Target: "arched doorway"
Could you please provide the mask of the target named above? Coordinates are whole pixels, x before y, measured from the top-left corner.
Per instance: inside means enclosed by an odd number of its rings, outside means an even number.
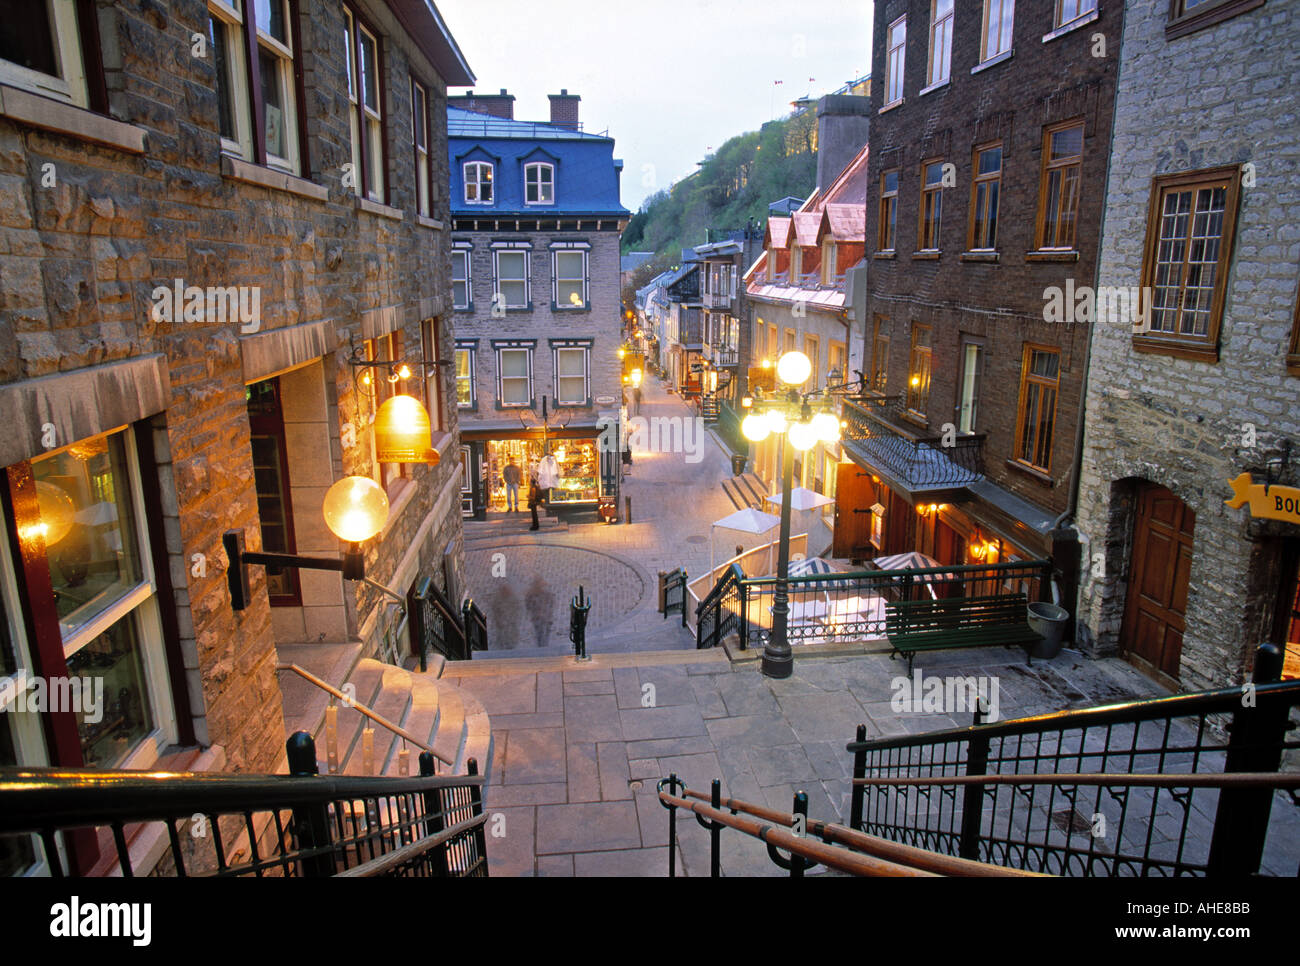
[[[1137,489],[1132,548],[1132,563],[1120,640],[1120,646],[1127,659],[1138,666],[1174,681],[1178,681],[1192,556],[1195,513],[1180,499],[1165,487],[1144,483]]]

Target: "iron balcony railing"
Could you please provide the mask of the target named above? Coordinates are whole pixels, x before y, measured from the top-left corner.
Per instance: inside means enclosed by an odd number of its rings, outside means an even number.
[[[944,566],[939,568],[818,574],[789,578],[787,638],[791,644],[844,643],[886,638],[886,603],[891,601],[963,597],[1022,596],[1028,601],[1050,600],[1053,563],[1047,559],[1008,563]],[[777,580],[776,576],[746,577],[738,564],[732,564],[696,608],[697,648],[717,647],[728,634],[736,633],[740,650],[765,646],[770,637]]]
[[[983,479],[983,455],[985,436],[981,434],[932,435],[909,429],[902,417],[901,397],[887,396],[843,401],[841,417],[845,425],[842,443],[871,466],[912,492],[965,486]]]
[[[476,877],[488,875],[483,803],[484,780],[474,759],[468,761],[468,776],[434,777],[432,754],[420,755],[420,778],[318,776],[315,745],[308,734],[300,731],[287,741],[290,775],[205,774],[20,767],[0,768],[0,837],[16,837],[31,856],[43,857],[52,877],[108,875],[307,877],[331,876]],[[129,841],[156,831],[166,842],[160,858],[137,870]]]
[[[708,308],[728,308],[733,300],[729,290],[723,291],[707,291],[703,293],[702,298],[703,305]]]
[[[1278,682],[1282,661],[1279,648],[1268,644],[1258,650],[1252,686],[1157,698],[996,723],[982,723],[979,710],[972,726],[925,734],[865,740],[865,725],[846,749],[854,756],[850,828],[920,848],[1021,869],[1067,875],[1162,876],[1252,875],[1262,870],[1269,845],[1295,838],[1300,816],[1290,809],[1299,803],[1293,712],[1300,707],[1300,681]],[[1296,874],[1289,864],[1281,873]]]

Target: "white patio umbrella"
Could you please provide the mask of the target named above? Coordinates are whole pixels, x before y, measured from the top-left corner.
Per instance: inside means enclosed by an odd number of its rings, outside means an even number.
[[[833,498],[815,492],[804,487],[796,487],[791,489],[791,510],[805,510],[816,509],[836,502]],[[779,492],[765,498],[767,502],[773,503],[778,507],[782,505],[783,493]]]
[[[748,507],[712,523],[710,533],[710,574],[713,570],[713,530],[723,529],[751,535],[766,535],[780,526],[780,517],[762,512],[751,507]]]
[[[943,566],[940,562],[933,558],[917,551],[910,551],[904,553],[878,558],[872,562],[877,569],[884,570],[934,569]],[[932,582],[954,579],[954,575],[949,573],[929,575],[921,579],[932,598],[937,597]]]

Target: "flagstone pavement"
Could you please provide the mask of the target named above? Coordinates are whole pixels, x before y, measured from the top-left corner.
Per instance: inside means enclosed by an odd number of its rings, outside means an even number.
[[[971,723],[968,715],[898,713],[891,708],[892,680],[906,675],[906,665],[883,654],[831,657],[796,656],[794,676],[784,681],[762,677],[757,662],[733,663],[720,651],[602,655],[583,666],[571,658],[449,663],[444,675],[482,700],[491,718],[496,747],[487,798],[490,874],[509,876],[666,876],[669,815],[656,798],[656,781],[674,772],[692,789],[707,793],[714,778],[722,779],[722,794],[789,811],[795,791],[808,793],[810,817],[847,822],[852,757],[844,749],[862,723],[869,737],[931,731]],[[926,654],[924,675],[985,675],[997,681],[1000,719],[1160,694],[1158,687],[1120,659],[1091,660],[1067,649],[1054,659],[1027,666],[1022,651],[993,649]],[[723,831],[720,848],[723,875],[770,876],[784,874],[767,858],[765,846],[737,832]],[[708,875],[708,835],[689,814],[678,813],[679,870],[686,875]],[[1300,853],[1279,859],[1284,874],[1294,874]]]

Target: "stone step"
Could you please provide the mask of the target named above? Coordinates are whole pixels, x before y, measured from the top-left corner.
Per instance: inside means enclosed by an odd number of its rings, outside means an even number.
[[[358,714],[361,721],[361,732],[351,744],[351,753],[341,768],[342,774],[359,776],[386,772],[386,766],[395,755],[401,739],[388,729]],[[406,670],[390,665],[383,665],[381,688],[373,701],[367,702],[372,712],[403,728],[411,701],[412,676]],[[366,769],[363,744],[365,728],[373,728],[373,760],[371,768]]]
[[[436,756],[444,762],[453,762],[457,767],[453,770],[457,773],[463,771],[463,753],[468,732],[466,725],[466,710],[463,693],[454,686],[440,687],[440,719],[436,734],[433,737],[432,746]]]

